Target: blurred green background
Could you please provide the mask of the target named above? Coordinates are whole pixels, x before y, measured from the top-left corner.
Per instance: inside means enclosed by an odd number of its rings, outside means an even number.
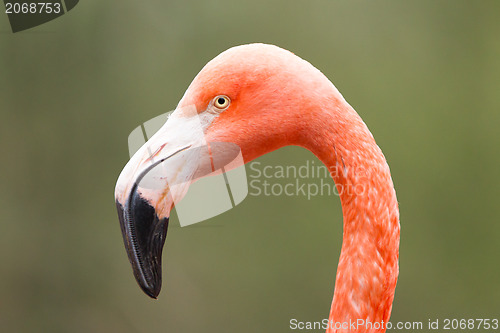
[[[402,233],[401,238],[400,274],[391,321],[423,321],[448,318],[500,318],[499,254],[500,250],[500,156],[500,1],[407,1],[297,0],[236,2],[232,1],[122,1],[113,3],[87,0],[59,19],[24,32],[11,34],[6,15],[0,13],[0,151],[2,157],[0,179],[0,326],[3,332],[289,332],[289,320],[313,321],[328,318],[342,236],[342,214],[338,197],[249,197],[236,208],[197,226],[180,228],[174,217],[164,252],[164,289],[156,302],[144,295],[136,284],[124,250],[113,197],[116,178],[128,159],[127,136],[137,125],[174,108],[192,79],[206,62],[228,47],[251,42],[273,43],[294,52],[324,72],[365,120],[389,161],[400,204]],[[311,152],[290,146],[259,159],[262,164],[299,165],[315,159]]]

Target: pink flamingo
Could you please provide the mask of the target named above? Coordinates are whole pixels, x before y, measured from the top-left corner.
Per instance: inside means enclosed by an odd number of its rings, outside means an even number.
[[[275,46],[262,44],[250,44],[231,48],[210,61],[194,79],[174,112],[162,129],[135,154],[123,170],[117,182],[115,196],[125,244],[135,277],[144,292],[154,299],[158,296],[161,286],[161,255],[174,196],[181,197],[186,189],[174,194],[166,182],[155,190],[142,189],[139,183],[150,169],[151,153],[162,161],[186,149],[200,144],[201,140],[233,143],[240,147],[245,163],[272,151],[288,145],[302,146],[314,153],[329,169],[339,191],[343,213],[343,243],[337,271],[334,295],[329,317],[330,324],[326,332],[384,332],[390,316],[397,281],[400,231],[398,204],[388,165],[384,156],[364,122],[329,80],[311,64],[290,52]],[[183,110],[193,104],[201,120],[204,138],[193,131]],[[195,168],[185,161],[177,163],[171,173],[188,180],[194,177]]]

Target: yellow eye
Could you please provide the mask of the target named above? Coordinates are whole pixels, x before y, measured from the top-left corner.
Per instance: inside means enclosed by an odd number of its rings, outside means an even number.
[[[230,101],[228,97],[226,96],[220,95],[222,96],[217,96],[214,100],[214,106],[219,109],[224,109],[228,107],[230,103]]]

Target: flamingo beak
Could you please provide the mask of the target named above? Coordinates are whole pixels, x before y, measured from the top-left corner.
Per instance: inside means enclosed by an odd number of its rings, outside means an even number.
[[[182,108],[175,110],[165,123],[132,157],[122,171],[117,181],[115,192],[115,201],[126,251],[136,279],[140,287],[149,296],[155,299],[159,295],[162,283],[162,252],[165,241],[171,208],[182,200],[193,182],[203,177],[215,174],[225,166],[228,170],[238,165],[230,164],[240,152],[239,147],[233,144],[208,142],[205,138],[205,127],[209,122],[199,116],[194,108]]]
[[[117,210],[124,242],[128,257],[132,267],[135,278],[142,290],[150,297],[156,299],[160,292],[162,283],[162,251],[167,233],[170,210],[173,206],[169,187],[160,181],[156,189],[146,184],[156,179],[155,169],[168,159],[190,147],[186,146],[167,156],[151,162],[149,157],[146,161],[139,163],[139,167],[134,166],[136,162],[135,155],[128,163],[118,180],[115,193]],[[131,177],[127,174],[130,169],[142,170]]]
[[[182,199],[186,193],[191,183],[195,173],[201,166],[196,162],[199,158],[199,149],[188,150],[192,147],[199,147],[205,144],[203,133],[196,109],[185,108],[175,110],[165,123],[132,157],[122,171],[117,181],[115,192],[115,200],[123,238],[128,257],[133,269],[133,273],[141,289],[150,297],[157,298],[162,284],[162,253],[168,226],[170,212],[176,202]]]

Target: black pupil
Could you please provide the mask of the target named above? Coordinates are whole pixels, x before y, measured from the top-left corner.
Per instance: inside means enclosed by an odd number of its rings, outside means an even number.
[[[217,99],[217,101],[219,105],[224,105],[225,103],[225,99],[221,97]]]

